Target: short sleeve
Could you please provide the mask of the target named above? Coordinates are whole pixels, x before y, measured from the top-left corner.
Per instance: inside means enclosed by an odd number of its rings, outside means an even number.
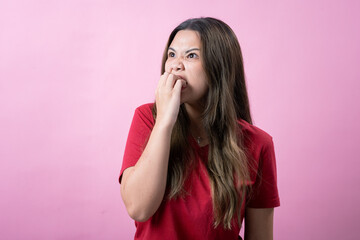
[[[119,181],[121,184],[121,177],[123,172],[126,168],[134,166],[137,162],[141,155],[146,145],[146,143],[149,137],[153,127],[154,121],[151,109],[153,104],[146,104],[141,106],[136,109],[133,117],[126,143],[122,165],[119,177]]]
[[[278,192],[277,181],[277,174],[275,153],[274,146],[272,138],[266,141],[266,142],[261,149],[257,171],[255,183],[253,184],[247,204],[247,207],[256,208],[271,208],[280,206],[280,201]]]

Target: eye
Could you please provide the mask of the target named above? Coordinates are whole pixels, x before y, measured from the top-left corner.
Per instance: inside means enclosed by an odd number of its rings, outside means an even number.
[[[195,53],[190,53],[190,55],[189,53],[187,57],[190,58],[196,58],[199,56]]]
[[[168,55],[168,57],[175,57],[175,53],[173,52],[169,52]]]

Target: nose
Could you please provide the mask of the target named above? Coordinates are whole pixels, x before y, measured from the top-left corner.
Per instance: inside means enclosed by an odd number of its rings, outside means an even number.
[[[174,61],[172,65],[172,69],[175,71],[180,71],[184,70],[184,65],[181,59],[178,59]]]

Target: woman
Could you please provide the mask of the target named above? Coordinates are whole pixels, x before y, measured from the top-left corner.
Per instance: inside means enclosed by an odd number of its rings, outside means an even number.
[[[163,56],[161,76],[157,87],[155,103],[142,105],[136,109],[128,137],[120,176],[121,194],[130,217],[135,220],[136,228],[135,239],[238,239],[242,221],[245,217],[245,239],[273,239],[273,208],[279,206],[274,149],[271,135],[252,125],[244,74],[241,50],[237,39],[231,28],[222,21],[212,18],[198,18],[187,20],[174,29],[170,36]]]

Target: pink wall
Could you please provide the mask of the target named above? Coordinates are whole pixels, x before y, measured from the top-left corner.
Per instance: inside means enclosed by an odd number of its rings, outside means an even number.
[[[161,54],[168,35],[177,24],[190,17],[211,16],[223,19],[235,30],[243,49],[252,110],[255,124],[273,135],[276,149],[279,185],[282,206],[275,211],[275,239],[360,239],[360,230],[358,226],[360,194],[356,183],[360,183],[359,158],[355,148],[360,144],[359,109],[360,95],[360,54],[359,1],[316,0],[306,2],[302,0],[254,1],[148,1],[74,1],[6,0],[0,2],[0,230],[2,239],[131,239],[135,229],[121,201],[117,179],[129,126],[135,106],[152,101],[159,74]]]

